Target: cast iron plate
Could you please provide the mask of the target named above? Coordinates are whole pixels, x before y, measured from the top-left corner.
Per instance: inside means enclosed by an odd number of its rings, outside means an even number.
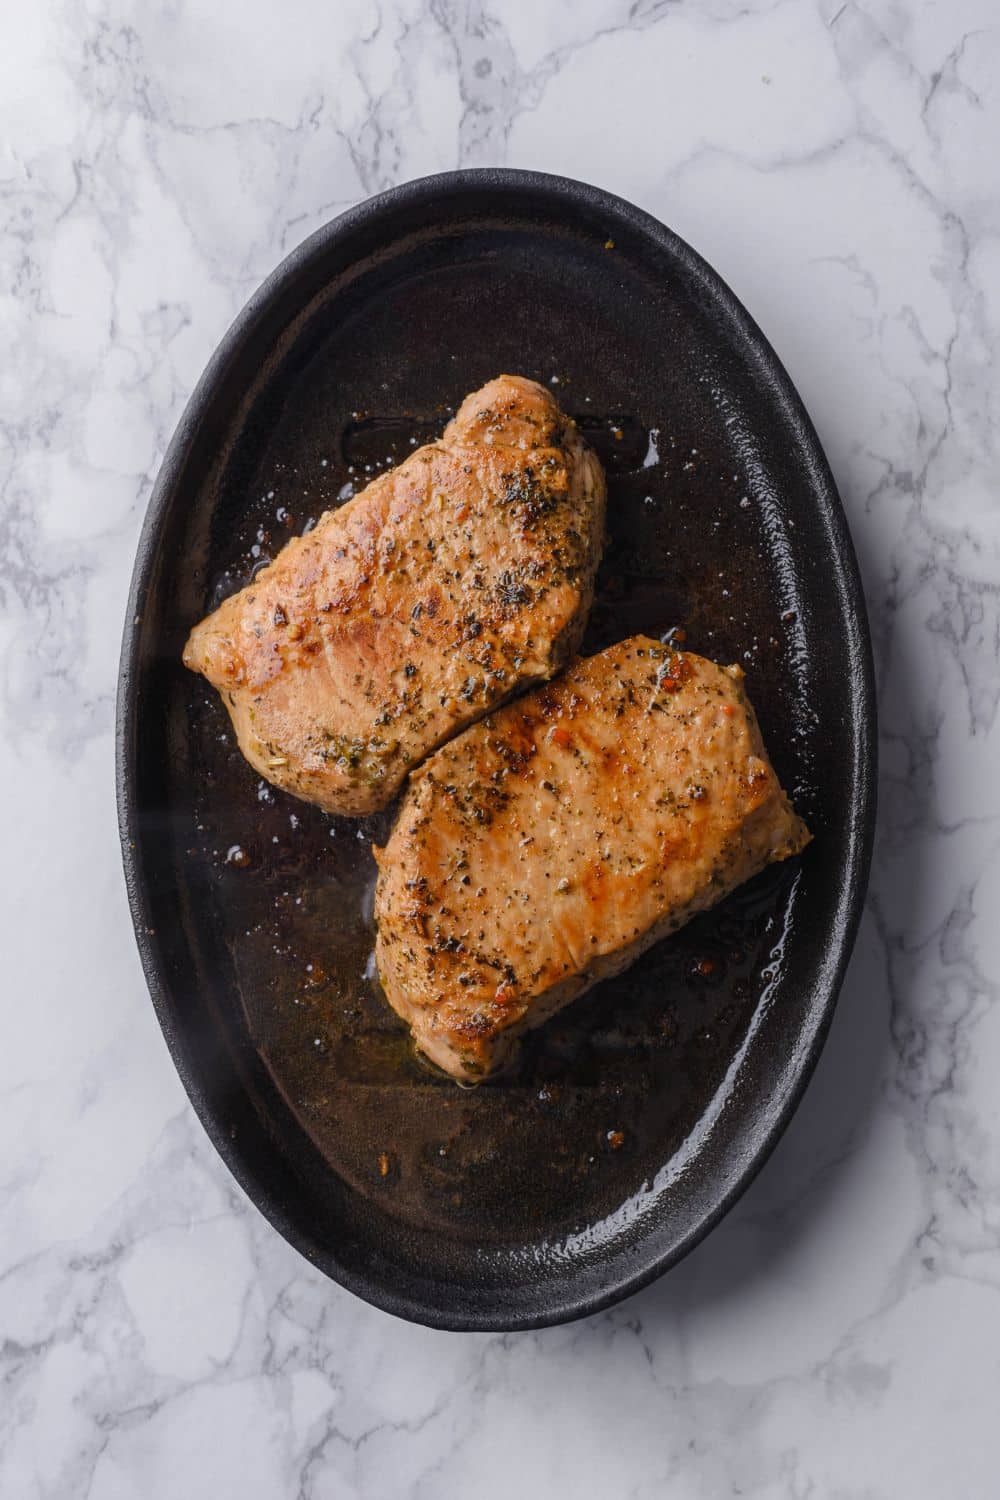
[[[193,395],[157,480],[140,544],[123,650],[118,731],[119,806],[126,874],[141,955],[160,1023],[190,1097],[216,1147],[251,1199],[305,1256],[341,1284],[392,1313],[449,1329],[515,1329],[572,1319],[623,1297],[677,1261],[719,1218],[760,1166],[791,1113],[822,1045],[861,909],[874,819],[874,699],[868,633],[854,555],[831,475],[797,394],[757,327],[712,270],[660,223],[594,187],[536,174],[488,169],[413,182],[363,204],[322,229],[283,262],[234,323]],[[373,842],[388,820],[335,820],[264,786],[241,759],[216,696],[179,663],[188,628],[296,531],[439,428],[466,392],[503,370],[550,381],[606,459],[611,532],[585,649],[628,635],[684,627],[690,649],[742,665],[777,769],[816,836],[804,858],[763,877],[580,1001],[531,1040],[516,1075],[468,1092],[420,1067],[371,977]]]

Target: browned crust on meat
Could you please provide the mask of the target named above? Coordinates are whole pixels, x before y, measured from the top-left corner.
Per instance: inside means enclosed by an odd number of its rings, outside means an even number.
[[[437,752],[412,780],[387,845],[376,851],[380,872],[376,895],[378,969],[388,1001],[411,1026],[418,1048],[457,1078],[479,1079],[503,1066],[519,1036],[602,979],[623,969],[643,951],[772,862],[800,852],[810,837],[774,776],[738,667],[725,667],[638,636],[571,666],[559,679],[496,712]]]
[[[603,538],[605,486],[600,464],[547,390],[521,377],[501,376],[467,398],[440,441],[420,449],[337,511],[326,513],[311,532],[289,542],[272,564],[192,630],[184,652],[185,665],[205,676],[222,694],[244,755],[267,781],[335,813],[364,814],[388,805],[410,769],[444,741],[527,685],[553,676],[577,648],[589,611]]]

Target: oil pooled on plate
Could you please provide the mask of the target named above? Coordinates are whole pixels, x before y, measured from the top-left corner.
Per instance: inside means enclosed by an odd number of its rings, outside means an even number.
[[[515,1071],[474,1090],[464,1090],[417,1059],[405,1028],[381,997],[372,961],[373,843],[385,840],[393,810],[364,820],[333,818],[260,782],[239,754],[222,705],[204,683],[191,677],[188,691],[199,850],[215,871],[216,909],[232,958],[251,1037],[297,1119],[338,1175],[415,1224],[474,1240],[559,1239],[633,1197],[685,1142],[716,1094],[779,961],[795,866],[773,868],[645,955],[624,974],[597,987],[527,1039]],[[609,481],[609,535],[584,648],[586,654],[631,634],[683,632],[685,646],[721,661],[739,661],[772,751],[771,724],[796,722],[787,664],[794,648],[794,611],[772,583],[759,583],[770,567],[767,528],[727,443],[705,452],[705,421],[604,409],[574,389],[557,394],[603,459]],[[225,563],[205,585],[208,609],[249,580],[290,538],[440,431],[450,413],[447,408],[400,417],[356,410],[322,440],[297,434],[294,465],[269,451],[224,549]],[[775,755],[779,775],[794,769]]]

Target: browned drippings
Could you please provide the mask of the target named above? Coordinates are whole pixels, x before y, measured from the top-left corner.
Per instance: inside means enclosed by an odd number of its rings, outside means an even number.
[[[625,973],[593,990],[527,1040],[514,1072],[472,1091],[461,1089],[416,1058],[405,1028],[381,998],[372,965],[373,841],[383,841],[392,813],[365,820],[334,819],[259,782],[237,750],[221,703],[193,676],[188,683],[200,847],[213,866],[218,908],[252,1037],[299,1121],[338,1174],[413,1222],[472,1239],[557,1235],[635,1194],[683,1141],[716,1092],[778,958],[793,868],[775,867],[647,954]],[[780,592],[769,578],[767,531],[730,456],[703,453],[695,426],[687,436],[660,413],[598,417],[583,409],[580,422],[605,461],[609,478],[609,537],[584,651],[641,631],[658,636],[683,625],[690,650],[744,666],[766,738],[777,717],[795,718],[783,662],[787,647]],[[437,432],[448,415],[443,411],[412,420],[353,414],[338,439],[313,450],[293,469],[277,462],[264,474],[225,548],[226,564],[206,588],[209,605],[242,584],[284,541]]]

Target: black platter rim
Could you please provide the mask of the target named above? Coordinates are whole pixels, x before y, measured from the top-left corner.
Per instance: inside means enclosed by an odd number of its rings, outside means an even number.
[[[722,1218],[763,1166],[794,1113],[822,1050],[861,917],[874,838],[876,786],[876,701],[871,643],[860,575],[843,508],[814,427],[790,378],[760,329],[720,277],[691,247],[652,216],[598,187],[558,176],[514,169],[486,168],[443,173],[407,182],[362,202],[321,227],[286,257],[245,305],[217,347],[186,406],[154,485],[139,539],[123,634],[115,738],[117,804],[125,879],[139,954],[155,1011],[181,1082],[210,1140],[241,1188],[284,1238],[332,1279],[374,1306],[411,1321],[449,1330],[510,1331],[566,1322],[601,1310],[642,1288],[683,1258]],[[480,206],[485,218],[498,195],[572,215],[584,213],[654,245],[708,304],[753,369],[793,439],[813,496],[816,528],[829,538],[830,588],[838,606],[842,659],[848,673],[852,797],[844,812],[848,842],[836,908],[831,914],[822,974],[780,1089],[766,1101],[751,1140],[738,1150],[738,1165],[724,1182],[710,1160],[697,1214],[681,1235],[660,1235],[652,1252],[609,1254],[599,1290],[578,1290],[570,1272],[562,1286],[539,1285],[530,1306],[482,1308],[465,1290],[453,1298],[442,1284],[432,1302],[380,1275],[361,1274],[343,1263],[336,1244],[320,1241],[290,1211],[279,1190],[265,1178],[253,1153],[234,1137],[206,1088],[204,1068],[178,1015],[169,963],[156,924],[155,871],[147,868],[142,848],[137,759],[144,657],[143,614],[155,577],[164,518],[176,498],[195,444],[211,417],[220,389],[296,288],[302,288],[301,307],[310,302],[325,263],[360,233],[391,236],[399,219],[433,214],[449,199]]]

